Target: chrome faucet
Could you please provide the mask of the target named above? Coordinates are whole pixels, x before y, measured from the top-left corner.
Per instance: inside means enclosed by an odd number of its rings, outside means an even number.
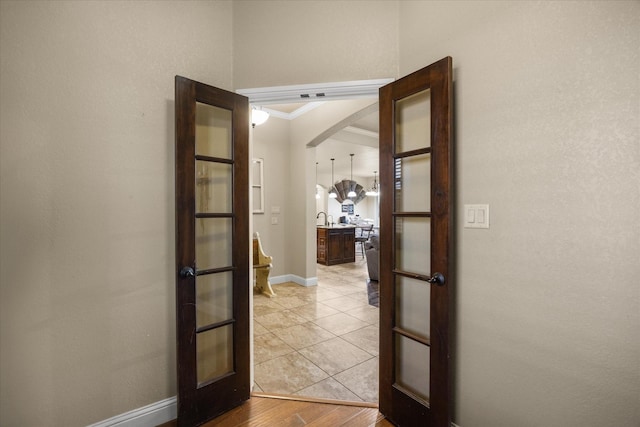
[[[327,218],[327,214],[325,212],[321,211],[317,214],[316,219],[320,219],[319,218],[322,213],[324,216],[324,225],[327,226],[328,224]]]

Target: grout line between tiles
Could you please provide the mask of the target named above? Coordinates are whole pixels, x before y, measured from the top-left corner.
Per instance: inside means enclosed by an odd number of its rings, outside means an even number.
[[[328,377],[298,389],[294,394],[325,381],[330,378],[359,399],[366,401],[364,397],[360,395],[337,379],[336,376],[379,356],[344,338],[345,335],[354,333],[371,326],[376,327],[376,323],[371,323],[366,320],[360,319],[347,312],[354,310],[368,307],[370,305],[362,304],[344,309],[333,307],[324,303],[329,300],[346,298],[356,302],[364,302],[362,292],[366,292],[366,262],[351,268],[339,267],[318,267],[318,287],[315,291],[319,290],[333,293],[335,297],[329,294],[332,298],[318,299],[317,295],[310,296],[305,293],[311,290],[292,283],[274,285],[277,294],[279,286],[282,291],[283,304],[278,304],[276,299],[271,300],[275,305],[265,301],[264,305],[282,307],[274,311],[279,313],[288,312],[305,320],[304,322],[273,329],[268,328],[256,320],[267,332],[274,335],[288,346],[293,351],[260,362],[256,366],[265,362],[296,353]],[[328,341],[335,338],[339,338],[370,356],[364,361],[355,364],[332,375],[304,355],[300,351]],[[310,323],[330,335],[331,337],[302,347],[296,348],[276,335],[274,331]],[[366,323],[364,326],[339,335],[315,323],[321,319],[341,313],[345,314],[355,321]],[[318,316],[312,313],[307,317],[297,314],[295,310],[312,304],[321,305],[336,312]],[[284,307],[296,302],[295,298],[306,303],[291,307]],[[277,391],[265,390],[258,380],[254,382],[265,392],[279,393]],[[344,275],[353,275],[354,280],[343,280]],[[357,289],[340,295],[340,291],[349,291],[344,286]],[[260,293],[253,298],[261,298]],[[331,271],[328,275],[323,273]]]

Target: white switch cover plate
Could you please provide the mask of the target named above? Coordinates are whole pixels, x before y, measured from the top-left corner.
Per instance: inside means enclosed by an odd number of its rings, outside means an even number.
[[[489,228],[489,204],[464,204],[464,228]]]

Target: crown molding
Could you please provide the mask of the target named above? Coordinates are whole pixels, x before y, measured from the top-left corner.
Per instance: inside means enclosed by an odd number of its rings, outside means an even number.
[[[278,110],[271,109],[267,107],[262,107],[262,110],[268,112],[271,116],[281,118],[281,119],[292,120],[320,106],[326,102],[324,101],[318,101],[316,102],[309,102],[299,108],[295,110],[290,113],[283,112]]]
[[[236,90],[236,93],[243,95],[249,98],[250,103],[257,105],[261,105],[318,101],[361,98],[370,97],[377,97],[379,88],[395,80],[391,78],[384,79],[365,80],[325,83],[320,83],[299,85],[241,89]]]

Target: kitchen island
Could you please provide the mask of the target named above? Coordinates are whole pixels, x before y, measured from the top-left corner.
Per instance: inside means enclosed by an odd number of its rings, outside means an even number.
[[[341,263],[355,262],[355,226],[349,225],[344,226],[340,225],[334,225],[332,226],[317,226],[317,263],[328,265],[343,264]]]

